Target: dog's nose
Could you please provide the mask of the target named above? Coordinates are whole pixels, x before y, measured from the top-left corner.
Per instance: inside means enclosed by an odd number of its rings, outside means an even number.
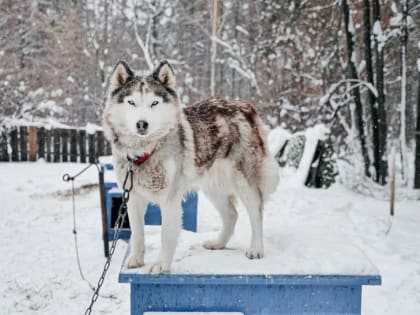
[[[148,127],[148,122],[147,122],[143,120],[139,120],[136,125],[139,132],[141,133],[145,133],[147,131]]]

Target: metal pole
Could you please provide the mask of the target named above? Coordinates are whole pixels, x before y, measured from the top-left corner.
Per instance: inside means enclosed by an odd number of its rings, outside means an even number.
[[[105,187],[104,176],[104,171],[102,167],[101,170],[98,172],[99,176],[99,180],[100,200],[101,206],[102,228],[103,233],[104,251],[104,256],[108,258],[109,256],[109,250],[108,229],[107,220],[106,209],[107,211],[106,206]]]
[[[394,143],[391,148],[391,166],[392,168],[390,182],[390,215],[393,216],[394,216],[395,196],[395,172],[396,174],[395,166],[396,162],[395,160],[396,152],[395,147],[395,143]]]

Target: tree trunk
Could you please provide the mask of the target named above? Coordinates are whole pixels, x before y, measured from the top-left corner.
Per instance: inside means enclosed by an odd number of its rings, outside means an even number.
[[[377,181],[382,185],[386,184],[386,180],[388,175],[387,142],[387,126],[385,104],[384,79],[384,68],[383,45],[382,38],[378,36],[382,34],[381,27],[381,21],[380,4],[379,0],[373,0],[373,7],[372,7],[374,23],[374,34],[376,62],[376,88],[378,93],[377,102],[377,106],[378,118],[377,122],[378,134],[378,149],[380,157],[378,165],[379,166],[378,179]],[[379,29],[381,34],[377,34]]]
[[[359,87],[353,87],[358,83],[352,82],[352,91],[354,99],[355,105],[355,112],[357,129],[361,147],[361,151],[363,159],[364,167],[364,171],[365,175],[369,177],[371,176],[369,168],[370,168],[370,160],[367,148],[365,130],[365,124],[364,117],[363,108],[360,95],[360,91]],[[355,56],[353,34],[354,30],[350,14],[350,9],[347,0],[343,0],[342,5],[344,17],[345,28],[347,48],[348,62],[348,72],[347,76],[351,79],[358,80],[358,76],[355,63]]]
[[[415,138],[416,145],[415,154],[415,169],[414,188],[416,189],[420,189],[420,59],[418,59],[417,62],[418,87],[417,100],[417,122]]]
[[[406,95],[407,87],[407,46],[408,36],[407,23],[408,9],[407,0],[403,0],[401,5],[402,5],[401,35],[401,91],[400,114],[400,145],[401,149],[402,173],[405,184],[407,184],[408,179],[407,152],[406,127],[406,105],[407,99]]]
[[[211,59],[211,70],[210,93],[213,97],[216,93],[216,66],[217,48],[217,44],[216,42],[219,11],[219,0],[213,0],[212,5],[212,14],[213,18],[212,27],[212,41],[211,52],[212,50]]]
[[[373,157],[374,159],[373,164],[375,169],[375,173],[374,180],[378,183],[381,176],[381,162],[382,158],[379,144],[380,142],[379,137],[380,139],[378,124],[378,109],[376,105],[376,100],[375,96],[372,91],[368,88],[368,101],[370,106],[372,119],[372,129]],[[363,0],[363,4],[364,6],[363,10],[364,32],[364,50],[366,65],[367,81],[374,86],[374,78],[372,61],[371,42],[371,37],[370,4],[369,0]]]
[[[158,38],[158,31],[159,17],[155,12],[151,22],[152,23],[151,27],[152,29],[151,33],[152,33],[151,43],[152,41],[151,50],[151,54],[152,60],[154,63],[161,59],[161,56],[158,56],[157,50]],[[157,1],[152,1],[152,6],[156,8],[157,3],[155,2]]]

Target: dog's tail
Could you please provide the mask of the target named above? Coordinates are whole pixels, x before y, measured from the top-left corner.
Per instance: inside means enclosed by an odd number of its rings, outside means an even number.
[[[260,180],[259,187],[264,201],[267,200],[270,195],[276,190],[279,183],[279,167],[277,162],[270,152],[267,152],[267,155],[263,159],[260,170]]]
[[[279,173],[280,169],[278,163],[274,157],[268,149],[268,128],[260,120],[260,127],[259,129],[261,137],[264,139],[265,145],[265,153],[262,159],[260,169],[259,184],[259,188],[261,192],[264,201],[268,199],[269,195],[273,193],[276,190],[279,183]]]

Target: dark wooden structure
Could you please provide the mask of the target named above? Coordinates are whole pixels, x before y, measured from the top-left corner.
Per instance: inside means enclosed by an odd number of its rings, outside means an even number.
[[[43,127],[29,126],[20,126],[18,127],[0,128],[0,162],[19,161],[35,161],[39,159],[43,159],[48,162],[79,162],[84,163],[89,162],[94,164],[99,156],[111,154],[111,146],[106,140],[102,131],[89,132],[85,129],[81,128],[54,128],[48,129]]]

